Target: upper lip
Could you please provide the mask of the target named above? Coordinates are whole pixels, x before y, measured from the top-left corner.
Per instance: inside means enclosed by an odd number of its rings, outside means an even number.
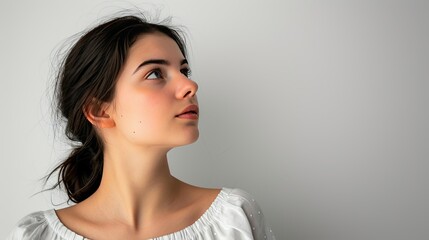
[[[183,109],[181,113],[177,114],[176,117],[183,114],[188,113],[194,113],[198,115],[199,113],[199,109],[197,105],[190,105],[188,106],[184,109]]]

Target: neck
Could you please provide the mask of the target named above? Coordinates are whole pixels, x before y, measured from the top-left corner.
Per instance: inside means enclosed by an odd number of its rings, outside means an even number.
[[[102,179],[99,187],[95,193],[90,197],[100,207],[100,211],[104,213],[115,220],[137,229],[147,225],[150,220],[159,217],[173,207],[174,200],[178,193],[180,181],[173,177],[170,172],[166,155],[169,150],[151,149],[141,149],[135,150],[127,149],[123,151],[118,151],[118,148],[106,148],[104,155],[104,162]]]

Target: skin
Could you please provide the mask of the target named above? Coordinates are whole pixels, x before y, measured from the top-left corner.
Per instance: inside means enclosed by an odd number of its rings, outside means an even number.
[[[194,223],[209,208],[221,189],[209,189],[192,186],[177,179],[170,174],[167,158],[168,151],[175,147],[193,143],[198,139],[198,119],[187,119],[175,117],[191,104],[198,105],[196,94],[198,87],[196,83],[188,78],[186,73],[189,66],[183,62],[184,57],[174,40],[160,33],[154,33],[139,37],[130,49],[125,64],[118,77],[113,101],[96,106],[88,106],[84,111],[87,118],[94,126],[104,142],[104,168],[100,186],[96,192],[84,201],[73,206],[55,211],[63,224],[71,230],[90,239],[145,239],[161,236],[178,231]],[[139,67],[143,62],[154,59],[166,60],[169,64],[149,64]]]

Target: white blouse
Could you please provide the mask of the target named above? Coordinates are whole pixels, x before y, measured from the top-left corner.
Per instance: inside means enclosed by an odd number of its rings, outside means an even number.
[[[223,188],[211,205],[201,217],[191,225],[179,231],[159,237],[153,238],[153,240],[174,240],[225,239],[244,240],[257,239],[255,240],[276,239],[272,231],[265,221],[262,211],[253,197],[246,192],[240,189]],[[35,212],[26,216],[18,222],[16,226],[7,239],[10,240],[44,239],[55,240],[67,240],[88,239],[75,233],[62,224],[56,214],[54,208],[50,210]]]

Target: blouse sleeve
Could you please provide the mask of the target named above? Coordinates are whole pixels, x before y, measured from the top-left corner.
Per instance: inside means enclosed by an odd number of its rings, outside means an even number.
[[[46,220],[42,211],[38,211],[40,212],[35,212],[28,215],[24,217],[16,224],[14,228],[6,239],[9,240],[18,240],[41,239],[42,233],[46,230],[47,226]]]
[[[247,192],[243,190],[239,189],[233,189],[231,197],[235,198],[236,204],[240,205],[246,215],[252,231],[253,238],[256,240],[265,240],[267,239],[274,240],[276,239],[271,228],[265,218],[261,209],[259,205],[253,196]]]

